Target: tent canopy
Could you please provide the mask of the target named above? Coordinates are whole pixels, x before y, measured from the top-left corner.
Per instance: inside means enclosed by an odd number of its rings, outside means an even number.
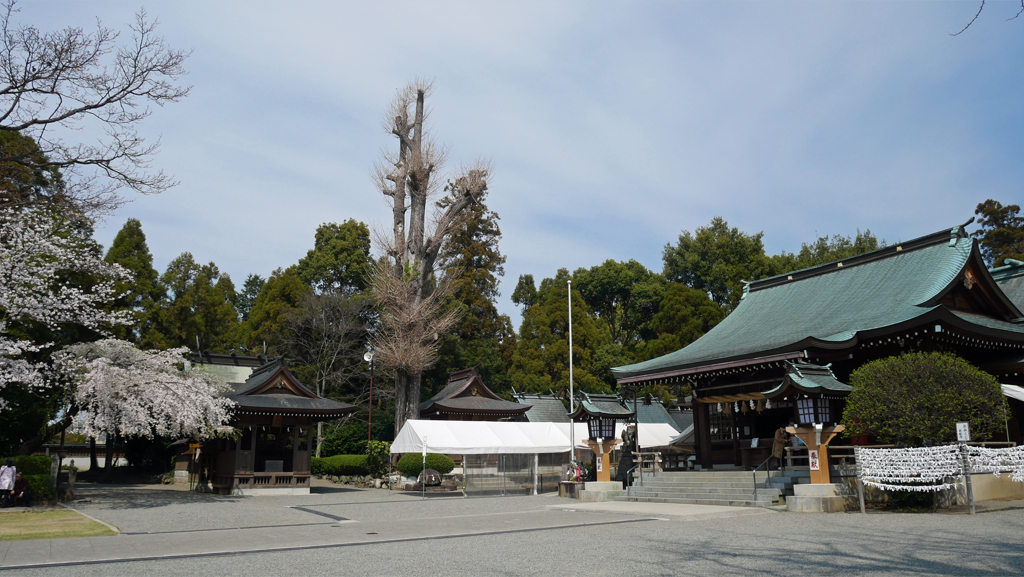
[[[1004,384],[1001,385],[1003,393],[1006,396],[1017,400],[1024,401],[1024,388],[1018,386],[1012,385],[1008,385]]]
[[[465,421],[408,420],[391,446],[391,454],[422,453],[425,437],[428,452],[450,454],[523,454],[568,452],[570,445],[570,423]],[[639,441],[641,448],[668,446],[677,433],[673,427],[664,423],[650,424],[640,423],[639,428]],[[586,423],[576,423],[574,433],[577,448],[588,449],[584,441],[588,435]],[[625,425],[617,422],[616,431],[619,438]]]

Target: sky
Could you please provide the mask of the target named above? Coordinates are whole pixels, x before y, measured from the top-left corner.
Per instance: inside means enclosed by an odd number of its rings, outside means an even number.
[[[487,203],[501,217],[501,250],[507,257],[498,308],[519,323],[520,313],[509,298],[520,274],[532,274],[538,282],[559,270],[633,259],[660,273],[664,245],[720,216],[746,233],[762,232],[766,253],[792,252],[821,235],[853,235],[867,229],[888,243],[910,239],[967,222],[978,203],[991,198],[1006,204],[1024,204],[1024,106],[1024,16],[1012,21],[1021,4],[992,1],[964,34],[951,36],[973,18],[978,3],[638,2],[38,2],[23,3],[16,20],[46,30],[102,24],[122,31],[144,7],[170,47],[193,50],[186,64],[192,94],[179,103],[157,109],[139,128],[143,136],[162,143],[151,164],[173,175],[181,184],[157,196],[139,196],[97,226],[96,238],[107,247],[128,218],[140,219],[159,272],[182,251],[218,265],[240,287],[246,276],[293,265],[313,247],[316,226],[352,218],[382,229],[392,213],[371,179],[372,164],[396,144],[381,125],[384,110],[397,90],[416,77],[434,80],[429,131],[449,149],[449,171],[483,157],[495,166]]]

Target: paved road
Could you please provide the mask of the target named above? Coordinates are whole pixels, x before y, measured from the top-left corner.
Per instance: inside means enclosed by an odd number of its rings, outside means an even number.
[[[90,500],[75,507],[124,531],[118,537],[0,543],[0,569],[27,563],[92,562],[88,564],[15,569],[0,575],[247,575],[444,575],[780,575],[1024,575],[1024,502],[1010,502],[972,517],[959,514],[867,514],[801,515],[758,510],[710,507],[585,504],[553,497],[464,498],[420,498],[377,491],[331,491],[303,497],[222,498],[141,487],[137,488],[86,488],[81,492]]]

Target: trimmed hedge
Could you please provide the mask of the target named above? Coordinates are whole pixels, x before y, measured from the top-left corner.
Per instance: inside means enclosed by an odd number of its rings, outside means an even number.
[[[396,467],[405,477],[417,477],[423,469],[423,457],[421,453],[406,453],[399,460]],[[454,460],[447,456],[442,454],[428,453],[426,457],[426,468],[435,470],[442,475],[448,474],[455,466]]]
[[[367,462],[367,455],[337,455],[332,457],[320,458],[312,458],[311,465],[311,471],[314,475],[327,476],[354,475],[368,475],[370,472]]]
[[[18,472],[26,476],[31,475],[44,475],[49,476],[51,467],[51,457],[43,455],[41,456],[31,455],[33,456],[21,456],[11,457],[14,466]],[[0,458],[0,465],[4,464],[7,458]]]
[[[35,502],[53,499],[50,474],[42,475],[22,475],[27,484],[28,488],[29,499],[33,502]]]

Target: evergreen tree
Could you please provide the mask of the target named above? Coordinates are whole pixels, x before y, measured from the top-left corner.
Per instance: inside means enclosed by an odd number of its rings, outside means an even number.
[[[340,291],[344,292],[363,291],[366,287],[371,264],[369,228],[363,223],[350,219],[341,224],[326,223],[319,226],[316,232],[314,249],[310,250],[299,262],[296,268],[296,273],[302,282],[320,292]]]
[[[266,282],[266,280],[256,274],[251,274],[246,278],[241,291],[236,294],[236,307],[240,316],[240,320],[243,322],[249,319],[251,309],[256,299]]]
[[[158,273],[153,266],[153,259],[139,220],[130,218],[118,233],[105,257],[106,262],[118,264],[128,270],[133,276],[133,280],[129,282],[119,282],[115,284],[119,297],[111,304],[114,310],[128,309],[132,311],[135,322],[129,326],[115,327],[113,334],[118,338],[129,341],[147,348],[163,340],[156,330],[157,314],[160,303],[165,297],[166,292],[160,282]]]
[[[753,281],[773,274],[773,267],[769,258],[765,255],[761,232],[751,235],[730,227],[722,217],[715,217],[708,226],[697,228],[694,234],[683,230],[676,245],[666,244],[663,254],[664,268],[663,273],[667,280],[680,283],[695,289],[707,292],[715,302],[731,310],[737,305],[743,293],[742,281]]]
[[[628,359],[637,345],[654,336],[649,325],[665,293],[667,283],[662,275],[650,271],[637,261],[619,262],[609,260],[602,264],[588,269],[577,269],[573,276],[573,283],[595,314],[606,323],[612,344],[624,349],[622,357]]]
[[[289,316],[299,307],[306,294],[311,290],[299,277],[296,271],[296,266],[285,269],[279,268],[273,272],[254,301],[247,320],[240,326],[238,342],[251,354],[261,354],[265,343],[270,353],[279,354],[277,342],[284,329]]]
[[[858,230],[855,237],[845,237],[841,235],[825,236],[819,237],[812,243],[803,243],[798,254],[784,252],[771,257],[774,269],[771,274],[782,274],[815,266],[845,259],[886,246],[885,240],[879,241],[868,229],[862,233]]]
[[[978,223],[982,228],[974,233],[979,239],[980,248],[987,265],[996,267],[1002,266],[1007,259],[1024,260],[1024,217],[1020,216],[1020,205],[1003,205],[991,198],[977,205],[975,214],[979,216]]]
[[[652,317],[651,328],[656,337],[646,342],[638,352],[637,361],[647,360],[677,351],[695,341],[724,319],[726,313],[724,309],[708,297],[707,293],[674,283],[669,285],[663,300],[659,303],[658,312]]]
[[[483,201],[469,207],[461,216],[458,226],[441,253],[442,266],[449,270],[457,270],[461,273],[452,284],[451,305],[462,309],[461,319],[449,334],[442,336],[437,365],[425,372],[427,396],[441,389],[447,383],[447,373],[469,367],[478,366],[487,385],[498,394],[508,394],[507,372],[516,344],[515,334],[510,318],[498,312],[495,302],[500,295],[499,286],[506,259],[498,247],[501,236],[498,213],[490,210]]]
[[[517,345],[509,372],[510,384],[517,389],[532,393],[546,393],[550,390],[569,392],[568,303],[568,281],[570,277],[567,269],[560,269],[553,279],[544,279],[536,294],[536,303],[525,311]],[[575,391],[608,392],[612,389],[597,371],[595,363],[598,352],[609,343],[608,333],[599,329],[597,320],[575,286],[573,292],[573,379]]]
[[[235,297],[234,285],[227,273],[221,273],[214,263],[201,266],[196,263],[192,255],[188,251],[171,261],[160,281],[170,293],[170,298],[160,312],[159,332],[163,335],[162,348],[187,347],[192,350],[198,337],[200,350],[224,353],[234,350],[238,316],[233,304]]]

